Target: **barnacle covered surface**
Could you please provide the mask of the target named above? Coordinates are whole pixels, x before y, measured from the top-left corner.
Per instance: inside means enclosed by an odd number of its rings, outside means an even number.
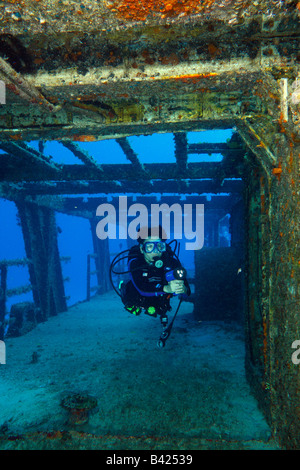
[[[131,23],[140,22],[168,24],[191,17],[198,21],[217,20],[235,24],[251,18],[256,15],[263,15],[274,18],[280,13],[295,9],[299,11],[299,3],[294,0],[258,0],[254,1],[244,0],[186,0],[182,1],[176,0],[142,0],[138,2],[131,0],[83,0],[79,2],[75,0],[54,0],[50,2],[46,0],[9,0],[0,7],[0,20],[2,24],[2,31],[16,34],[23,30],[23,32],[53,32],[73,30],[82,30],[89,31],[100,28],[125,27]]]
[[[96,407],[97,405],[97,399],[87,394],[83,393],[73,392],[75,393],[67,393],[63,398],[61,402],[61,406],[64,408],[71,410],[90,410]]]
[[[108,137],[118,131],[118,135],[129,135],[131,125],[141,124],[140,134],[146,130],[144,126],[171,123],[192,122],[200,118],[215,125],[217,119],[227,120],[268,113],[273,120],[279,118],[278,106],[280,90],[277,81],[283,77],[288,78],[290,88],[297,78],[299,60],[299,4],[294,1],[228,1],[163,0],[137,2],[121,0],[89,1],[85,0],[81,2],[57,0],[50,3],[45,0],[11,1],[0,6],[0,78],[6,82],[6,107],[0,110],[0,127],[4,140],[8,134],[16,139],[34,139],[51,126],[49,138],[64,139],[71,135],[77,140],[93,140]],[[292,100],[295,123],[299,119],[294,89]],[[265,92],[261,90],[266,83],[269,91]],[[67,125],[68,133],[61,129]],[[28,108],[27,103],[35,105]]]

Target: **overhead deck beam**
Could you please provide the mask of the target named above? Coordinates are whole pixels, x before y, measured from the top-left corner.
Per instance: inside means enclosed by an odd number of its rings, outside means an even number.
[[[134,172],[130,164],[103,164],[101,173],[95,172],[93,168],[89,168],[85,165],[61,165],[61,171],[54,176],[49,172],[43,174],[36,171],[34,167],[28,168],[23,168],[21,173],[16,165],[12,167],[9,157],[5,154],[0,155],[0,181],[37,181],[71,181],[75,182],[78,181],[100,181],[110,182],[122,180],[127,181],[134,181],[141,178],[140,173]],[[145,173],[143,178],[144,182],[158,179],[162,180],[177,179],[182,179],[217,178],[221,179],[228,178],[239,178],[243,176],[243,171],[239,168],[232,167],[225,165],[221,162],[216,163],[210,162],[193,162],[188,164],[185,175],[178,173],[178,168],[176,163],[144,164]]]
[[[238,143],[228,144],[230,143],[187,143],[187,154],[209,154],[220,153],[225,155],[230,152],[231,154],[238,155],[244,150],[244,147]],[[198,137],[201,138],[201,136]]]
[[[179,175],[185,176],[187,171],[187,162],[188,158],[187,151],[187,136],[185,132],[181,133],[174,133],[175,151],[175,156],[177,164],[178,174]]]
[[[20,173],[20,165],[24,166],[23,165],[27,163],[32,164],[36,172],[37,168],[40,168],[50,170],[53,178],[53,172],[57,173],[61,171],[61,166],[51,161],[51,157],[48,157],[34,149],[30,147],[24,143],[18,143],[18,144],[11,142],[0,142],[0,147],[10,155],[16,162],[16,168]]]
[[[92,156],[90,156],[88,152],[80,148],[80,146],[74,142],[70,141],[68,142],[64,141],[60,142],[78,158],[89,168],[93,170],[95,170],[96,174],[104,172],[103,171],[101,167]]]
[[[147,174],[144,168],[144,167],[140,162],[137,155],[133,150],[129,143],[127,138],[121,137],[123,138],[117,138],[116,141],[120,146],[124,153],[126,157],[132,164],[132,168],[130,168],[130,171],[132,171],[136,174],[141,174],[143,177],[147,177]]]
[[[119,193],[123,194],[136,193],[148,194],[155,193],[161,194],[170,193],[188,194],[199,193],[240,193],[243,187],[243,183],[241,179],[237,179],[233,180],[227,179],[219,181],[210,179],[198,180],[192,180],[186,179],[184,180],[170,180],[166,181],[162,180],[155,180],[150,182],[136,181],[114,181],[108,182],[102,181],[76,182],[68,181],[56,182],[16,183],[18,184],[6,183],[0,183],[0,197],[6,197],[10,199],[21,197],[29,195],[33,196],[46,194],[54,196],[80,194],[114,194]]]

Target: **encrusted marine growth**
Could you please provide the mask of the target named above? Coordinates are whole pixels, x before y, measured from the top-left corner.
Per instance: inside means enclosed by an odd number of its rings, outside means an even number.
[[[61,406],[69,411],[69,424],[74,425],[79,425],[87,423],[89,418],[89,412],[97,406],[97,399],[89,395],[78,393],[72,393],[67,395],[63,398],[61,402]]]
[[[139,3],[134,0],[112,0],[104,2],[110,10],[118,16],[126,20],[143,21],[158,15],[163,19],[168,18],[179,18],[194,15],[204,15],[208,19],[216,18],[227,21],[231,24],[236,24],[252,16],[258,11],[270,17],[274,16],[279,12],[283,11],[289,8],[295,8],[294,3],[288,0],[286,1],[269,0],[268,2],[260,1],[252,2],[248,0],[203,0],[199,2],[198,0],[141,0]]]

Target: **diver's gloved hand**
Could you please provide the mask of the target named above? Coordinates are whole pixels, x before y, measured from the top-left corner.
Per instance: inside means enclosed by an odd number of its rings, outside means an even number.
[[[182,294],[186,293],[186,287],[183,280],[170,280],[167,285],[163,287],[163,289],[165,293],[174,294]]]

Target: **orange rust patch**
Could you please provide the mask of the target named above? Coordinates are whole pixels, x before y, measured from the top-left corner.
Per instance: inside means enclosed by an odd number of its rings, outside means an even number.
[[[175,17],[179,15],[189,15],[198,13],[210,7],[216,0],[205,0],[200,3],[199,0],[187,0],[183,1],[179,0],[141,0],[138,2],[135,0],[113,0],[110,2],[106,2],[106,6],[119,16],[127,20],[142,21],[146,20],[148,16],[155,14],[160,14],[162,18],[171,17]]]
[[[95,136],[91,135],[74,135],[73,138],[73,140],[83,142],[89,142],[96,141],[96,140]]]
[[[153,65],[155,63],[155,59],[150,55],[149,51],[145,50],[142,53],[143,58],[144,58],[146,63],[150,65]]]
[[[264,212],[265,208],[265,195],[262,194],[261,197],[261,211]]]
[[[175,53],[171,53],[169,56],[165,56],[159,59],[163,65],[177,65],[179,63],[179,59],[177,55]]]
[[[295,273],[294,274],[294,269],[292,269],[291,274],[291,278],[293,278]]]
[[[21,140],[22,138],[22,134],[18,133],[19,134],[9,135],[9,137],[13,140]]]
[[[279,162],[278,167],[273,168],[272,170],[272,174],[276,176],[278,180],[278,182],[280,182],[282,171],[282,167],[281,162]]]
[[[172,76],[167,78],[178,80],[177,81],[189,82],[196,83],[200,79],[210,78],[209,77],[217,75],[217,73],[212,73],[208,74],[194,74],[178,76]]]
[[[213,57],[211,58],[214,58],[221,53],[219,49],[213,44],[209,44],[208,47],[209,54]]]

